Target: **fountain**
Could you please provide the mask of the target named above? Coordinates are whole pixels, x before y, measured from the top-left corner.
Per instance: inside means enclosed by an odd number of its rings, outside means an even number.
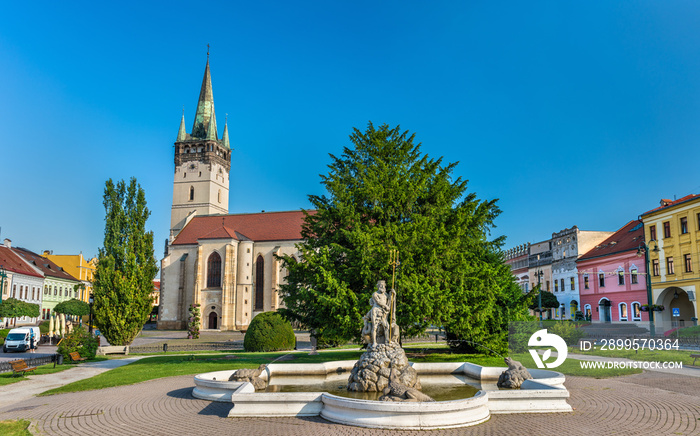
[[[488,420],[491,414],[571,412],[572,408],[565,400],[570,396],[563,384],[566,378],[559,372],[537,369],[527,371],[517,362],[507,359],[508,368],[484,367],[466,362],[424,363],[410,363],[398,342],[398,328],[395,323],[395,290],[387,293],[385,281],[380,281],[370,301],[372,307],[364,318],[363,337],[368,344],[367,350],[358,361],[339,361],[314,364],[292,364],[272,363],[257,370],[212,372],[195,376],[194,396],[201,399],[234,403],[228,417],[320,416],[331,422],[363,427],[397,429],[433,429],[472,426]],[[435,401],[421,391],[423,375],[428,384],[451,387],[475,386],[460,398]],[[372,393],[382,393],[378,400],[351,398]],[[497,385],[505,383],[508,388],[519,385],[519,389],[502,389]]]

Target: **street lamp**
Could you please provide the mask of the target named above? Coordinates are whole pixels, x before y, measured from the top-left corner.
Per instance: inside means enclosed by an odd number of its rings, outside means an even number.
[[[539,290],[538,297],[538,306],[540,323],[540,327],[542,327],[542,298],[541,279],[543,275],[544,274],[542,270],[540,270],[536,273],[538,280],[538,286]]]
[[[652,309],[652,298],[651,277],[649,253],[649,245],[654,244],[654,248],[650,251],[657,253],[660,251],[658,247],[658,242],[652,239],[648,245],[642,241],[637,252],[638,257],[645,256],[646,272],[646,278],[647,302],[649,310],[650,333],[653,338],[655,335],[654,312]]]
[[[0,265],[0,304],[2,304],[2,296],[4,288],[4,284],[5,280],[7,277],[6,270],[5,270],[3,265]]]
[[[89,316],[89,333],[92,334],[92,309],[94,301],[94,297],[92,293],[92,291],[89,296],[89,309],[90,307]]]

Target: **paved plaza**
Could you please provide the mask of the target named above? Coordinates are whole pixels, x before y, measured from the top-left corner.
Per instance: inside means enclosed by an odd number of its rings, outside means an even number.
[[[566,385],[571,394],[570,403],[574,409],[573,413],[493,415],[489,421],[473,427],[432,431],[395,431],[358,428],[330,423],[320,418],[269,418],[227,419],[231,404],[199,400],[192,397],[193,376],[181,376],[100,390],[31,398],[0,408],[0,420],[24,418],[34,422],[30,428],[36,434],[56,435],[95,434],[124,435],[178,435],[182,434],[263,435],[467,435],[505,435],[700,435],[700,378],[651,372],[635,375],[601,380],[579,377],[567,377]]]

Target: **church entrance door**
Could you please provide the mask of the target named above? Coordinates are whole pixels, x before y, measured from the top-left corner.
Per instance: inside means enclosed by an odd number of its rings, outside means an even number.
[[[217,320],[218,318],[216,312],[211,312],[208,317],[208,328],[211,329],[217,329]]]

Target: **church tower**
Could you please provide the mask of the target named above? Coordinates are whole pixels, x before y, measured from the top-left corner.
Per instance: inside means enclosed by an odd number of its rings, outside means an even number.
[[[193,215],[228,214],[229,192],[229,178],[231,153],[227,124],[220,140],[218,136],[208,55],[202,83],[194,122],[191,133],[186,133],[184,111],[175,144],[174,159],[175,164],[171,218],[170,243]]]

